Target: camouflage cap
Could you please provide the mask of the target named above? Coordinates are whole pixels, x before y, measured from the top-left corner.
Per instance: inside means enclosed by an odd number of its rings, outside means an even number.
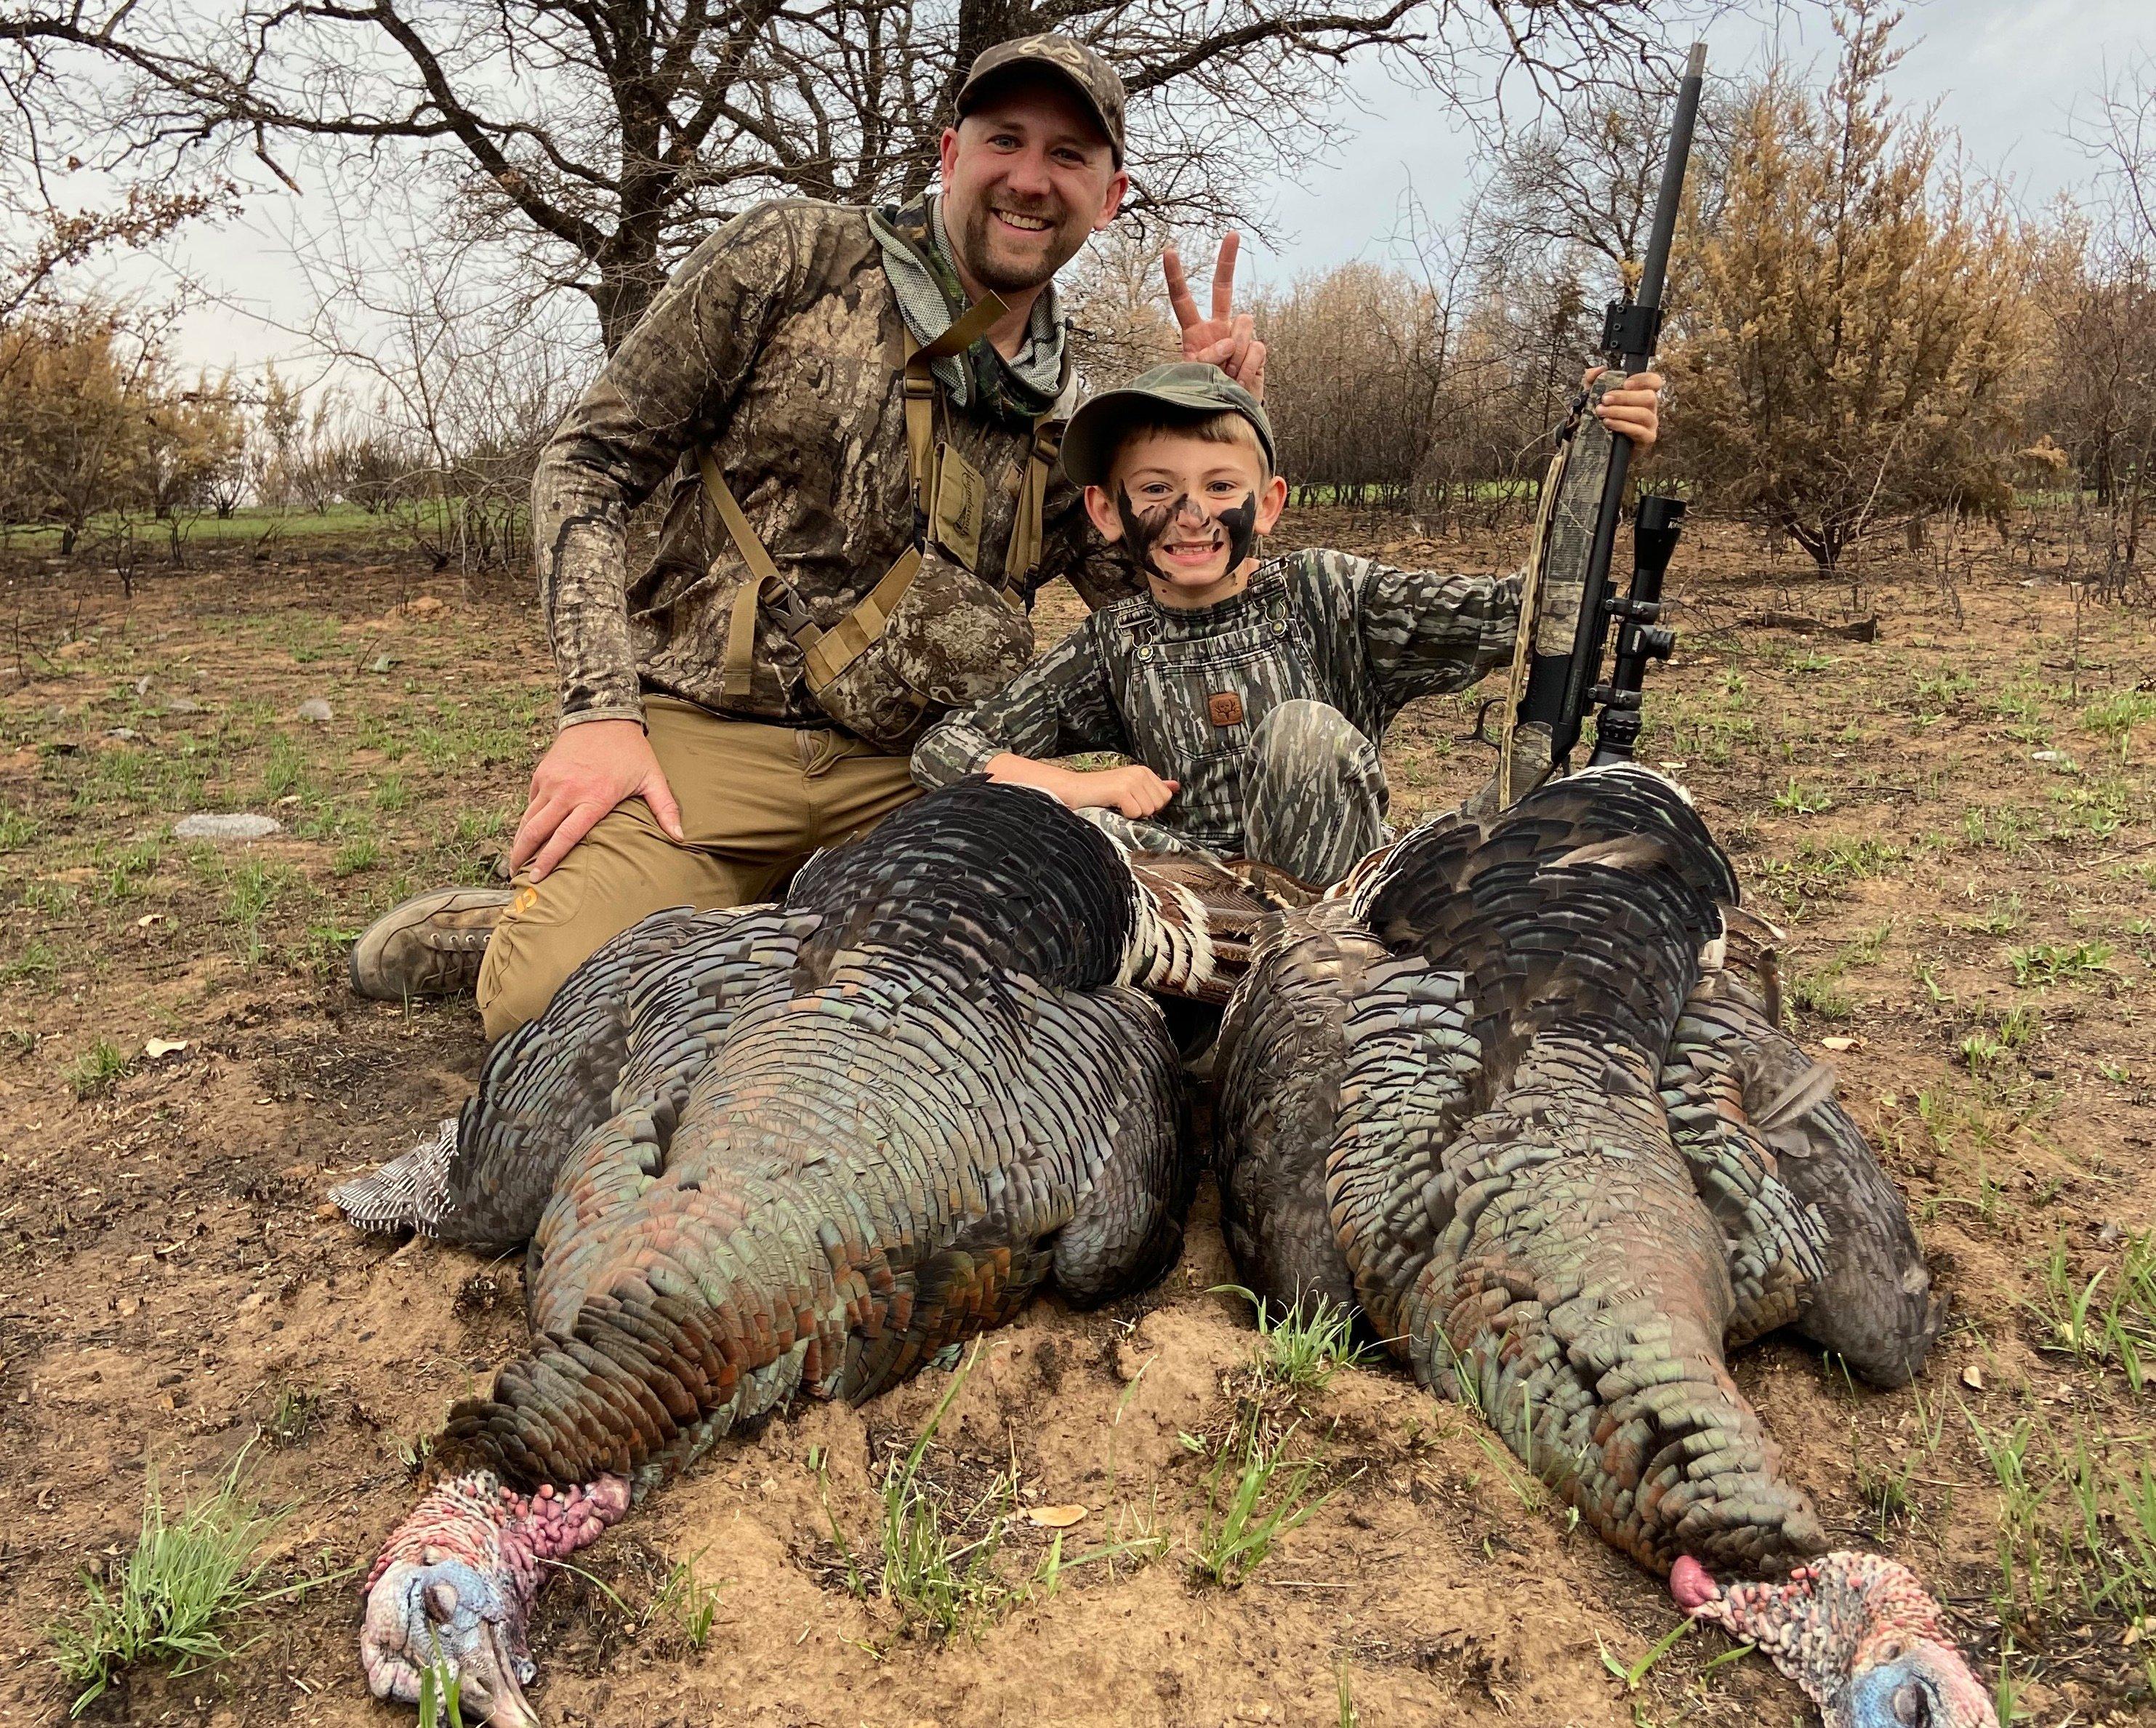
[[[1255,431],[1269,468],[1275,461],[1275,444],[1269,421],[1259,400],[1218,367],[1204,363],[1180,362],[1149,369],[1127,385],[1091,398],[1070,419],[1061,445],[1061,461],[1065,472],[1078,485],[1105,485],[1114,453],[1131,424],[1148,420],[1203,419],[1224,413],[1242,416]]]
[[[1124,125],[1127,95],[1122,81],[1106,59],[1091,47],[1065,33],[1049,33],[1014,39],[988,48],[976,58],[956,98],[956,113],[962,119],[979,102],[988,87],[1017,69],[1039,70],[1056,77],[1070,87],[1097,121],[1112,146],[1115,164],[1121,167],[1125,152]]]

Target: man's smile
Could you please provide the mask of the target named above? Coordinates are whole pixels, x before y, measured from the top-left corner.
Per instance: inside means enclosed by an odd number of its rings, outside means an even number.
[[[1034,234],[1048,232],[1055,227],[1055,224],[1049,217],[993,207],[991,213],[999,222],[1022,233]]]

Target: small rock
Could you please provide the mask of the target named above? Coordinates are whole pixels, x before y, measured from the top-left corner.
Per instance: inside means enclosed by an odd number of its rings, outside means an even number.
[[[397,662],[396,657],[384,652],[368,663],[367,669],[370,673],[387,674]]]
[[[205,712],[203,705],[184,696],[177,696],[169,699],[164,705],[163,712],[168,715],[196,715]]]
[[[1821,1039],[1822,1047],[1828,1051],[1836,1052],[1845,1052],[1856,1048],[1859,1040],[1848,1036],[1830,1036]]]
[[[184,1052],[189,1047],[189,1041],[152,1038],[146,1041],[144,1049],[145,1057],[153,1061],[160,1059],[163,1057]]]
[[[298,707],[297,716],[300,720],[318,723],[328,722],[333,718],[333,711],[326,701],[319,697],[312,697],[303,701]]]
[[[403,609],[408,616],[420,619],[429,619],[439,616],[448,609],[447,604],[438,598],[429,595],[420,595],[409,601]]]
[[[1972,1363],[1963,1369],[1960,1377],[1964,1384],[1972,1389],[1980,1391],[1984,1389],[1984,1379],[1980,1368],[1976,1365]]]
[[[282,825],[271,816],[247,813],[228,814],[197,814],[182,818],[173,826],[173,836],[180,840],[250,841],[280,832]]]
[[[144,735],[131,728],[121,727],[108,730],[105,735],[109,738],[127,743],[140,742]]]
[[[132,687],[133,693],[138,700],[145,696],[152,681],[151,675],[146,674],[135,680]]]
[[[2097,1236],[2098,1243],[2104,1246],[2114,1245],[2122,1238],[2123,1232],[2122,1227],[2116,1220],[2105,1221],[2099,1231]]]

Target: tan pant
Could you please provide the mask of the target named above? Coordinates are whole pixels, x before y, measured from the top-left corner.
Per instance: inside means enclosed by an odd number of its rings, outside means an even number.
[[[654,911],[685,903],[701,909],[750,903],[772,897],[816,849],[855,836],[918,795],[906,757],[885,754],[848,734],[721,719],[688,702],[654,697],[645,701],[649,742],[680,809],[685,846],[667,838],[641,799],[631,799],[603,818],[542,882],[517,877],[519,892],[489,943],[476,990],[487,1038],[495,1041],[542,1013],[567,976],[608,940]]]

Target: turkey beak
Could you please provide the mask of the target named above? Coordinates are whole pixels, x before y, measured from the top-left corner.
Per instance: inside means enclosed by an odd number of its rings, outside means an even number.
[[[481,1712],[497,1728],[540,1728],[540,1719],[525,1699],[500,1628],[492,1622],[481,1622],[479,1636],[459,1666],[463,1685],[459,1700],[464,1710],[475,1717]]]

